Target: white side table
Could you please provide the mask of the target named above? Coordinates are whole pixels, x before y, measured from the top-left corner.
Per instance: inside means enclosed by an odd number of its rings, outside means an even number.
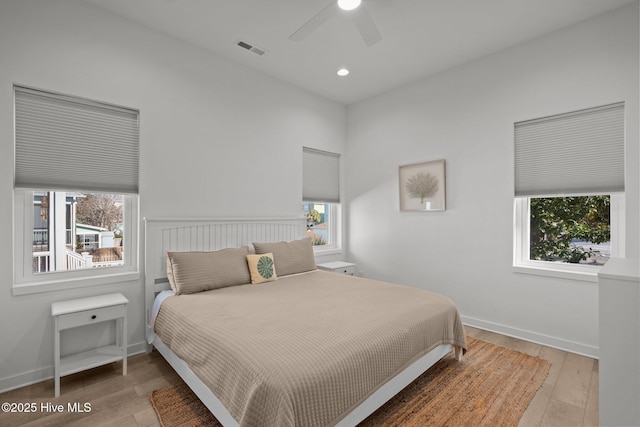
[[[347,262],[336,261],[334,262],[330,262],[322,263],[317,265],[318,268],[323,270],[335,272],[350,275],[355,275],[355,264]]]
[[[127,333],[126,306],[129,302],[120,292],[106,295],[56,302],[52,304],[51,308],[54,321],[54,363],[55,397],[60,396],[60,377],[120,360],[123,361],[123,375],[127,375]],[[117,322],[116,339],[116,344],[66,356],[61,359],[60,354],[60,335],[63,330],[90,324],[113,320]]]

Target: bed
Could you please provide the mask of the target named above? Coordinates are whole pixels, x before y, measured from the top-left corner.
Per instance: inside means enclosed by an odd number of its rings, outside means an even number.
[[[271,220],[145,220],[145,278],[148,315],[147,336],[149,343],[159,351],[224,426],[291,426],[356,425],[440,359],[452,352],[459,359],[466,348],[464,330],[455,306],[447,297],[415,288],[317,270],[304,220],[297,219]]]

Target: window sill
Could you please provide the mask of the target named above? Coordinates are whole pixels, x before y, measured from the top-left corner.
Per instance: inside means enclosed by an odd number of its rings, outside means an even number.
[[[522,264],[513,265],[513,271],[516,273],[558,278],[596,283],[598,282],[598,274],[601,267],[589,266],[582,267],[562,266],[555,267],[552,265],[545,264],[544,266]]]
[[[18,283],[13,285],[12,292],[14,296],[72,289],[102,285],[106,285],[139,280],[140,276],[139,272],[134,271],[132,272],[124,272],[98,276],[44,281],[25,283]]]
[[[316,247],[314,247],[314,255],[317,256],[326,256],[330,255],[341,254],[342,253],[342,249],[338,247],[333,247],[320,249]]]

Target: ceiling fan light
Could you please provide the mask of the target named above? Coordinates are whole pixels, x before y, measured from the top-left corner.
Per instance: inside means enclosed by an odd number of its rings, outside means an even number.
[[[344,10],[352,10],[356,8],[361,4],[361,0],[338,0],[337,2],[339,7]]]
[[[338,76],[343,77],[347,76],[349,74],[349,70],[345,68],[342,68],[338,70],[337,73]]]

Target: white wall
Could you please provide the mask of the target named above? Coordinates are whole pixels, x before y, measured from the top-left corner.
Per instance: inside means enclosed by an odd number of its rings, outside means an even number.
[[[129,300],[129,341],[134,349],[143,348],[143,295],[141,282],[21,296],[12,296],[13,258],[11,231],[13,182],[13,83],[99,100],[138,109],[141,123],[140,216],[230,217],[263,215],[268,217],[297,216],[301,214],[302,145],[343,153],[346,141],[346,110],[344,106],[331,102],[172,39],[160,35],[81,2],[70,0],[11,0],[0,2],[0,195],[6,203],[0,204],[0,223],[5,224],[4,242],[0,250],[0,390],[51,377],[53,373],[53,323],[49,312],[52,301],[121,291]],[[78,336],[66,336],[66,351],[108,339],[114,332],[104,328],[79,331]]]
[[[587,354],[598,355],[598,287],[594,283],[512,273],[513,200],[513,122],[626,100],[626,244],[627,257],[639,257],[638,48],[638,8],[636,4],[454,69],[349,107],[347,192],[350,212],[348,228],[349,257],[366,276],[409,284],[443,293],[455,299],[467,323]],[[400,212],[398,205],[398,166],[436,159],[446,159],[447,211],[423,213]]]

